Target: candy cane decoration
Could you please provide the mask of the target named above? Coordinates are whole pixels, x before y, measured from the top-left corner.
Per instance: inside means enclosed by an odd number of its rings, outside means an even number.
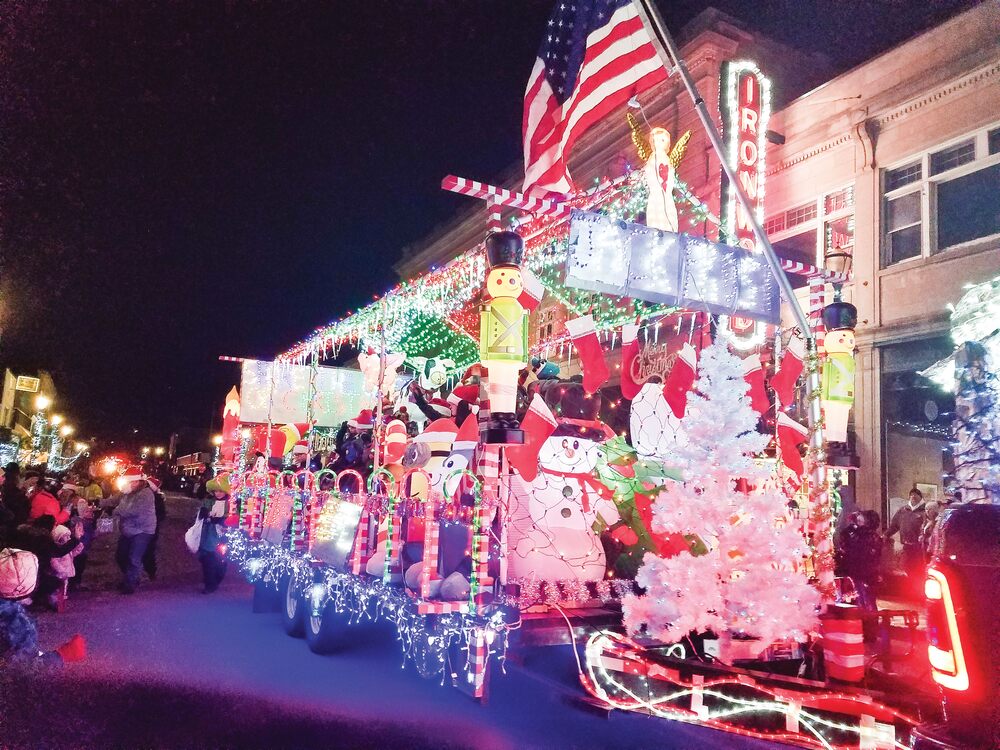
[[[386,540],[385,561],[383,571],[383,583],[387,584],[391,583],[391,576],[398,566],[399,529],[394,520],[398,496],[395,478],[386,468],[379,468],[369,476],[368,489],[370,494],[374,495],[376,485],[380,483],[385,488],[387,500],[386,517]],[[386,477],[389,481],[387,482],[380,477]]]
[[[488,560],[488,534],[482,533],[483,512],[484,504],[482,500],[482,484],[478,477],[465,469],[459,469],[450,473],[442,484],[447,502],[453,502],[453,492],[448,489],[449,485],[453,485],[455,494],[460,493],[461,481],[452,482],[452,478],[465,477],[471,478],[474,503],[472,519],[472,529],[471,552],[472,561],[470,578],[469,611],[474,613],[481,579],[484,579]]]
[[[321,512],[326,508],[326,503],[330,498],[335,497],[339,499],[339,494],[335,490],[327,496],[322,503],[319,500],[321,495],[324,491],[321,489],[322,479],[326,475],[336,480],[336,473],[330,469],[324,468],[314,474],[312,489],[313,501],[310,506],[308,533],[309,545],[311,550],[316,528]]]
[[[364,511],[364,506],[362,503],[362,517],[359,523],[350,560],[350,571],[359,576],[363,571],[368,559],[369,535],[371,519],[370,514]],[[353,469],[345,469],[337,475],[336,484],[337,492],[343,495],[348,494],[360,495],[365,486],[364,477],[357,471]],[[343,477],[350,477],[355,479],[355,493],[344,493],[342,487]]]
[[[305,516],[307,509],[307,498],[311,498],[314,479],[311,471],[304,469],[294,473],[292,490],[293,494],[291,525],[291,536],[290,543],[292,551],[300,552],[306,548],[308,542]]]

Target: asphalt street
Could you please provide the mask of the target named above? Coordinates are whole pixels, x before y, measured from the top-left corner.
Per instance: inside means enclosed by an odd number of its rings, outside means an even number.
[[[145,583],[134,596],[118,595],[113,555],[114,535],[99,538],[92,549],[86,583],[90,589],[72,596],[64,613],[38,615],[43,646],[51,649],[78,631],[89,640],[88,661],[52,670],[0,674],[0,748],[363,748],[657,748],[661,750],[700,748],[762,748],[779,746],[699,727],[616,711],[609,716],[583,708],[571,698],[584,692],[573,683],[572,654],[567,650],[529,656],[527,668],[494,675],[489,703],[481,707],[454,689],[421,679],[412,668],[404,668],[393,634],[378,626],[360,625],[350,648],[331,656],[315,656],[303,641],[285,635],[277,615],[251,613],[251,589],[232,569],[219,592],[203,596],[197,562],[183,546],[183,533],[193,517],[195,504],[189,498],[170,496],[168,521],[160,545],[160,572],[155,582]]]

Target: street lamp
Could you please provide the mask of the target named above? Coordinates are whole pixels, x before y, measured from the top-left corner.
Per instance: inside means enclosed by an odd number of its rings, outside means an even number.
[[[81,442],[76,442],[74,446],[75,450],[80,454],[88,448],[88,444]]]
[[[36,412],[33,416],[31,422],[31,450],[29,460],[33,465],[38,459],[42,450],[42,445],[43,441],[49,421],[46,417],[45,410],[50,406],[52,402],[50,398],[44,395],[38,395],[34,401]]]
[[[56,414],[51,417],[50,421],[53,426],[57,426],[63,422],[63,418],[62,415]]]
[[[221,446],[223,442],[223,435],[217,434],[212,437],[212,443],[215,447],[212,463],[214,468],[218,469],[221,461]]]
[[[65,438],[73,434],[76,429],[69,425],[64,425],[60,430],[60,435]]]
[[[161,456],[164,454],[165,450],[162,446],[157,446],[154,450],[154,454],[157,456]]]

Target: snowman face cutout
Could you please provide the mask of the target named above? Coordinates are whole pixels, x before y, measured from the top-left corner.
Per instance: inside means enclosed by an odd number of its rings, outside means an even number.
[[[533,495],[532,514],[537,522],[549,528],[572,529],[585,532],[593,521],[593,497],[584,498],[585,486],[584,479],[593,475],[599,455],[597,441],[574,436],[554,436],[546,441],[539,453],[539,461],[543,470],[536,481],[545,482],[544,490]]]
[[[591,474],[596,467],[598,458],[598,441],[580,437],[566,436],[555,436],[547,439],[539,452],[539,462],[542,467],[550,471],[572,474]]]

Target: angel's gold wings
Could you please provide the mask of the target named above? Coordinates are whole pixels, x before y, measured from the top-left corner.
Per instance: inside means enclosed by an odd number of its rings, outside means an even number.
[[[637,119],[632,112],[626,112],[626,117],[631,133],[632,140],[636,148],[639,159],[644,163],[652,153],[652,149],[648,140],[641,131],[640,125]]]
[[[630,130],[632,140],[636,148],[639,159],[644,163],[652,155],[652,147],[648,139],[643,133],[639,121],[632,112],[626,112],[626,117]],[[692,134],[689,129],[674,144],[668,157],[671,164],[676,169],[683,157]]]
[[[689,129],[676,141],[668,157],[669,161],[676,170],[684,155],[692,134]]]

